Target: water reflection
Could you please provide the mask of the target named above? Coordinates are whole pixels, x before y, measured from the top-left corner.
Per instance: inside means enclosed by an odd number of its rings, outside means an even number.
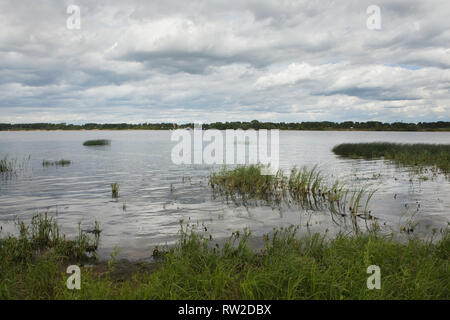
[[[48,210],[52,213],[57,213],[57,221],[68,235],[76,235],[78,221],[86,228],[98,220],[103,230],[100,245],[100,255],[107,255],[115,245],[123,249],[122,253],[130,258],[149,253],[153,246],[173,243],[177,239],[180,219],[186,223],[197,224],[199,228],[217,239],[229,236],[233,230],[249,227],[257,236],[269,232],[275,227],[297,224],[307,225],[310,232],[328,230],[333,233],[337,227],[332,222],[328,212],[315,212],[293,207],[274,208],[261,206],[247,208],[234,206],[213,198],[208,183],[208,176],[215,167],[198,165],[177,166],[171,163],[171,150],[175,143],[170,141],[170,131],[65,131],[51,132],[40,131],[36,132],[0,132],[0,157],[7,155],[19,158],[31,156],[28,167],[19,174],[0,181],[0,222],[5,232],[13,231],[15,218],[28,219],[35,213]],[[411,216],[419,223],[417,234],[448,225],[450,216],[450,183],[443,175],[431,176],[426,180],[414,175],[406,168],[400,168],[380,160],[371,161],[342,159],[330,152],[337,143],[381,141],[400,142],[450,143],[450,133],[399,132],[330,132],[280,131],[280,166],[287,171],[294,165],[298,166],[319,164],[324,173],[331,178],[337,178],[353,185],[379,188],[371,202],[371,210],[381,223],[398,230],[401,224]],[[85,147],[81,144],[88,139],[111,139],[111,146]],[[70,166],[43,166],[41,161],[67,159],[71,161]],[[119,199],[111,198],[111,185],[114,181],[120,184]]]

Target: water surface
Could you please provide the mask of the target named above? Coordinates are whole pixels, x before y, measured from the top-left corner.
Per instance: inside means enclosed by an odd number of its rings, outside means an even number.
[[[90,227],[95,220],[99,221],[102,230],[99,256],[106,256],[115,245],[122,249],[122,255],[128,258],[138,258],[149,254],[154,246],[172,243],[177,240],[181,219],[217,239],[226,238],[233,231],[247,227],[257,236],[271,231],[275,227],[297,224],[302,225],[301,232],[336,230],[342,228],[332,223],[328,212],[308,212],[300,208],[285,208],[281,210],[263,206],[244,208],[225,203],[219,199],[213,199],[207,178],[211,171],[218,168],[205,165],[176,165],[171,162],[171,151],[175,143],[170,140],[171,131],[29,131],[25,132],[0,132],[0,157],[8,156],[19,159],[30,158],[26,169],[14,176],[2,177],[0,184],[0,224],[3,228],[3,234],[14,231],[14,223],[18,218],[26,220],[37,212],[50,211],[68,235],[75,235],[80,221],[84,229]],[[339,158],[331,152],[332,146],[345,142],[363,142],[382,141],[412,143],[450,143],[450,133],[424,132],[386,132],[280,131],[280,166],[287,171],[294,165],[318,165],[331,179],[338,178],[352,185],[379,189],[371,202],[372,214],[379,219],[379,223],[396,231],[411,217],[418,223],[417,234],[429,232],[434,229],[445,228],[450,220],[450,182],[442,175],[414,175],[409,168],[399,167],[382,160],[369,161]],[[73,164],[63,167],[42,167],[42,160],[70,159]],[[87,139],[111,139],[111,146],[86,147],[81,144]],[[113,181],[120,184],[120,198],[112,199],[110,185]]]

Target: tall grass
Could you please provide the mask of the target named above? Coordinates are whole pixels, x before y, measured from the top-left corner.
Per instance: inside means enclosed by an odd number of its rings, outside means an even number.
[[[260,201],[267,205],[274,205],[279,206],[283,204],[296,204],[305,209],[320,210],[327,209],[333,214],[343,217],[350,216],[354,227],[358,232],[357,218],[366,219],[372,219],[373,217],[368,209],[369,202],[375,191],[370,191],[365,188],[350,188],[338,180],[331,183],[328,180],[316,166],[309,168],[305,166],[301,168],[293,167],[287,177],[280,169],[275,175],[262,175],[263,165],[242,165],[232,169],[224,168],[217,172],[213,172],[209,178],[209,183],[213,191],[214,196],[221,196],[227,201],[232,201],[238,205],[256,204]]]
[[[264,244],[261,250],[255,251],[250,248],[251,232],[234,232],[224,245],[215,247],[207,237],[182,228],[181,238],[175,246],[159,254],[153,264],[124,278],[115,277],[116,256],[114,252],[106,270],[100,273],[96,267],[82,267],[81,280],[81,290],[68,290],[65,283],[68,276],[65,272],[67,264],[55,254],[41,255],[35,260],[29,259],[17,264],[11,257],[16,255],[11,238],[7,241],[1,240],[0,261],[0,299],[228,299],[424,299],[450,299],[450,283],[447,278],[450,259],[450,236],[444,232],[440,241],[428,242],[414,238],[403,244],[394,241],[390,238],[372,234],[348,235],[339,234],[336,238],[329,240],[318,234],[298,237],[296,227],[278,229],[264,237]],[[366,285],[368,276],[367,267],[375,264],[381,268],[381,289],[369,290]]]
[[[21,221],[18,222],[19,234],[18,243],[20,246],[20,253],[24,258],[29,257],[31,253],[36,251],[43,252],[50,250],[54,251],[57,255],[68,259],[77,261],[86,260],[91,260],[94,256],[90,255],[97,250],[99,237],[97,235],[93,240],[82,230],[79,224],[78,237],[74,240],[66,239],[65,235],[61,234],[59,227],[53,217],[48,215],[47,211],[45,213],[36,214],[28,225]],[[12,237],[7,237],[6,241],[13,239]],[[95,228],[98,228],[97,223]]]
[[[440,169],[445,173],[449,173],[450,167],[450,144],[406,144],[382,142],[374,142],[370,143],[346,143],[335,146],[332,150],[335,154],[342,156],[355,158],[360,157],[368,159],[379,158],[383,157],[387,160],[391,160],[398,164],[412,166],[420,169],[421,167],[428,166],[432,166]]]
[[[247,166],[238,166],[232,170],[225,167],[220,171],[212,173],[209,178],[209,183],[215,194],[219,194],[225,197],[227,201],[231,200],[236,203],[241,202],[246,205],[250,200],[257,199],[263,200],[268,203],[281,201],[283,190],[283,185],[285,181],[280,170],[276,175],[262,175],[261,170],[263,166],[257,165],[251,165]]]
[[[29,161],[30,157],[26,158],[21,161],[20,161],[16,158],[11,158],[7,155],[2,159],[0,159],[0,173],[11,174],[17,173],[17,171],[23,170],[27,162]]]
[[[48,160],[43,160],[42,164],[44,167],[51,166],[67,166],[71,164],[71,161],[69,160],[62,159],[58,161]]]
[[[82,263],[95,261],[99,238],[98,236],[90,237],[79,228],[79,235],[74,239],[68,239],[61,232],[54,218],[45,213],[41,213],[34,216],[29,224],[18,222],[18,236],[14,237],[10,235],[0,238],[0,299],[22,298],[37,298],[44,299],[53,297],[57,287],[61,285],[62,267],[67,264]]]
[[[116,182],[112,183],[111,186],[112,198],[118,198],[119,196],[119,184]]]

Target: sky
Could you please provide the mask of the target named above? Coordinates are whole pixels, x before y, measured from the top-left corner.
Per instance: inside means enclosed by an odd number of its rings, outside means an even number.
[[[323,121],[378,121],[389,122],[450,121],[450,1],[419,0],[320,0],[196,0],[108,1],[0,0],[0,123],[62,122],[79,124],[88,122],[107,123],[248,121],[252,120],[280,122]]]

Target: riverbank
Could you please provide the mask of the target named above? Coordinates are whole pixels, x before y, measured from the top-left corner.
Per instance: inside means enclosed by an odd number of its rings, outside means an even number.
[[[117,249],[108,262],[95,262],[96,235],[101,233],[97,226],[88,234],[80,231],[78,238],[69,240],[59,234],[55,224],[42,215],[33,227],[22,224],[20,236],[0,239],[0,299],[339,299],[450,299],[449,265],[450,256],[450,239],[448,230],[442,231],[440,240],[428,241],[412,238],[406,243],[398,243],[391,237],[373,233],[345,235],[341,234],[332,239],[316,234],[303,237],[297,237],[295,227],[279,229],[265,236],[265,244],[261,250],[255,251],[248,245],[252,234],[235,232],[223,246],[213,245],[210,240],[182,226],[179,242],[175,247],[153,251],[154,263],[116,261]],[[80,290],[67,288],[66,282],[69,276],[66,272],[67,267],[74,264],[81,266]],[[367,285],[370,274],[371,266],[378,266],[380,271],[380,289],[369,289]]]

